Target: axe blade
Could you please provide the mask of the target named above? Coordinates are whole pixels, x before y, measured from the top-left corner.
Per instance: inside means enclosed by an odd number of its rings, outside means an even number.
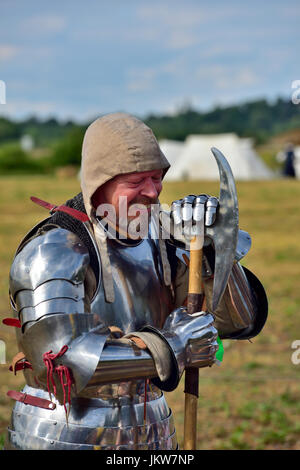
[[[215,264],[212,303],[212,310],[215,311],[224,293],[228,280],[235,258],[239,228],[238,225],[239,221],[237,193],[234,179],[230,165],[222,153],[217,149],[213,147],[211,150],[215,158],[218,165],[220,177],[220,185],[219,208],[217,217],[213,226],[206,228],[206,235],[210,237],[213,241],[215,249]]]

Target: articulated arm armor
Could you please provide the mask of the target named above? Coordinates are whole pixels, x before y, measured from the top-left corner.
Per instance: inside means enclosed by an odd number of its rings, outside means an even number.
[[[72,372],[77,394],[86,392],[90,388],[102,384],[144,378],[161,377],[156,381],[160,388],[170,390],[176,387],[185,367],[194,358],[190,355],[185,361],[185,351],[188,347],[188,336],[198,329],[196,345],[203,352],[200,359],[198,350],[194,362],[198,368],[213,364],[217,346],[216,339],[217,333],[213,325],[213,317],[209,314],[202,314],[201,318],[192,320],[185,328],[187,340],[175,346],[171,342],[167,343],[154,328],[145,341],[150,350],[140,350],[129,338],[113,339],[108,325],[102,322],[101,314],[91,313],[90,307],[93,294],[87,282],[91,277],[88,251],[75,234],[60,228],[48,231],[30,241],[17,255],[11,268],[10,287],[12,302],[18,312],[22,327],[19,337],[19,346],[32,366],[34,371],[26,371],[27,381],[32,387],[36,381],[45,388],[49,387],[49,379],[43,355],[50,350],[57,354],[66,344],[68,348],[61,357],[56,359],[55,364],[68,367]],[[178,325],[169,331],[175,338]],[[190,319],[185,312],[185,322]],[[57,388],[59,391],[59,384],[56,377]]]
[[[101,317],[90,313],[90,298],[86,281],[89,265],[89,253],[76,235],[63,229],[54,229],[30,241],[15,258],[10,275],[10,288],[12,299],[21,321],[22,331],[19,335],[20,347],[32,365],[35,378],[46,387],[47,383],[47,373],[42,354],[50,350],[56,353],[66,344],[68,349],[59,361],[71,369],[76,386],[76,392],[80,393],[87,385],[97,369],[105,344],[106,348],[104,363],[101,378],[102,382],[117,380],[129,367],[124,368],[118,360],[125,356],[127,361],[132,361],[131,369],[135,371],[135,377],[156,376],[156,370],[150,355],[142,351],[136,352],[132,346],[122,343],[119,348],[115,343],[110,347],[111,332],[101,321]],[[118,370],[113,370],[112,364],[108,367],[108,362],[114,362]]]

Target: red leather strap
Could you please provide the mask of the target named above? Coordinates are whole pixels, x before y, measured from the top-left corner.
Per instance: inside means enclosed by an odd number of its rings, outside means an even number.
[[[21,328],[21,324],[20,320],[19,320],[15,318],[6,318],[2,320],[2,323],[8,326],[12,326],[14,327]]]
[[[31,195],[30,199],[35,203],[39,205],[48,209],[52,213],[59,211],[60,211],[64,212],[82,222],[86,222],[90,219],[89,218],[85,213],[64,205],[57,206],[53,204],[49,203],[38,198]]]
[[[17,363],[13,366],[11,365],[9,368],[9,370],[14,372],[15,376],[17,371],[22,370],[29,368],[32,369],[32,367],[29,361],[25,360]]]
[[[42,200],[34,196],[31,196],[30,198],[32,201],[33,202],[49,210],[51,210],[55,208],[56,206],[55,205]]]
[[[48,400],[30,395],[28,394],[12,390],[11,390],[7,392],[7,396],[17,401],[24,403],[25,405],[29,405],[50,410],[54,410],[56,408],[56,404]]]
[[[84,213],[72,208],[71,208],[67,206],[61,205],[52,210],[54,211],[52,212],[60,211],[64,212],[70,215],[78,220],[82,222],[86,222],[89,221],[89,217]]]
[[[58,375],[63,392],[64,398],[63,404],[65,409],[66,419],[68,419],[68,413],[66,405],[67,401],[71,406],[71,388],[74,382],[71,370],[65,365],[60,365],[56,366],[54,361],[58,358],[63,356],[68,349],[68,345],[64,345],[58,353],[54,354],[51,350],[43,354],[43,360],[47,368],[47,386],[49,394],[51,397],[50,386],[50,380],[51,380],[53,388],[54,395],[56,396],[56,385],[53,376],[54,372]],[[67,389],[67,396],[66,393],[66,387]]]

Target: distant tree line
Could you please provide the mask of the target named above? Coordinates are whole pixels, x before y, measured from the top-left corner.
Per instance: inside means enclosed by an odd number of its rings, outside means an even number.
[[[192,109],[187,109],[179,113],[175,116],[159,116],[152,115],[147,118],[146,122],[153,130],[158,139],[164,138],[178,140],[184,140],[190,134],[208,134],[234,132],[241,137],[254,137],[256,145],[264,143],[271,137],[277,134],[291,129],[300,128],[300,106],[295,105],[290,101],[279,98],[273,103],[270,103],[264,99],[233,106],[225,107],[217,107],[208,112],[202,113]]]
[[[293,129],[300,128],[300,107],[290,101],[279,98],[273,103],[263,99],[232,106],[222,107],[216,107],[210,112],[201,112],[189,107],[180,110],[174,115],[151,115],[141,118],[146,124],[150,126],[158,139],[169,139],[183,141],[189,134],[208,134],[234,132],[241,137],[253,137],[256,144],[262,144],[275,135]],[[43,120],[34,117],[18,122],[0,116],[0,171],[5,172],[17,171],[42,172],[47,172],[58,166],[75,165],[80,164],[83,135],[90,122],[80,125],[71,121],[63,123],[54,118]],[[20,144],[20,138],[25,135],[30,135],[33,139],[35,147],[48,149],[47,157],[39,158],[21,149]]]

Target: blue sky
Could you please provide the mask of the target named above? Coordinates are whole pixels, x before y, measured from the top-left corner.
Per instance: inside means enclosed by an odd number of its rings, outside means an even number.
[[[0,0],[0,79],[6,83],[6,104],[0,104],[0,115],[20,119],[34,114],[44,118],[53,116],[63,120],[71,118],[82,122],[108,112],[125,111],[143,117],[151,113],[173,113],[187,103],[200,110],[210,109],[216,105],[226,105],[263,97],[274,99],[279,96],[290,97],[292,93],[291,83],[300,79],[299,55],[300,33],[300,2],[295,0],[262,2],[255,0],[248,2],[233,1],[169,0],[109,0],[54,0],[50,2],[33,0]]]

